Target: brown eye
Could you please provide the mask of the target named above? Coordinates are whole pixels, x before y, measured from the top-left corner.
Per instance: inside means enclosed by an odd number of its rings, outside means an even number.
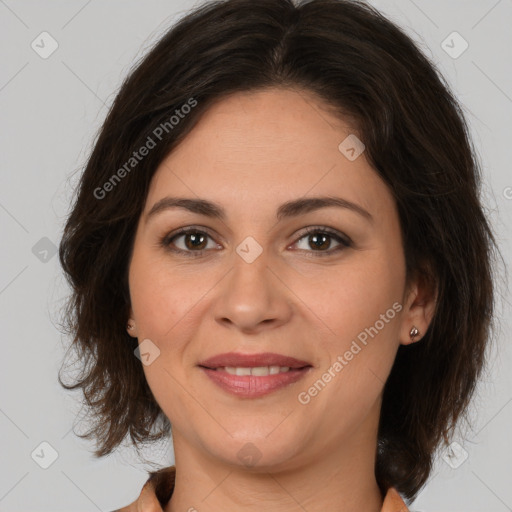
[[[193,228],[183,228],[178,232],[167,236],[162,240],[162,244],[171,251],[191,255],[198,255],[210,248],[215,248],[218,246],[212,241],[212,246],[208,247],[208,239],[211,239],[210,235],[203,231]]]
[[[204,249],[206,246],[205,242],[207,237],[207,235],[195,233],[188,233],[180,236],[184,236],[184,243],[187,248],[192,250],[197,249]]]
[[[308,252],[319,253],[314,256],[327,256],[351,246],[351,242],[348,238],[346,239],[340,234],[324,228],[309,228],[306,232],[294,245],[300,244],[301,240],[306,240],[307,247],[298,248],[300,251],[304,250]],[[331,249],[333,238],[338,244],[338,245]]]
[[[310,247],[316,249],[328,249],[331,244],[331,236],[327,234],[322,233],[318,234],[307,235],[310,243]]]

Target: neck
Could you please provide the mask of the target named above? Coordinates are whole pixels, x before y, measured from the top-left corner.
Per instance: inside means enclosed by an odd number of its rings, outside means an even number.
[[[383,498],[375,478],[376,422],[369,421],[370,425],[361,425],[351,439],[342,447],[326,446],[323,451],[315,450],[314,460],[297,462],[296,464],[262,469],[244,467],[205,455],[204,451],[199,451],[178,432],[173,429],[176,467],[176,477],[175,488],[171,499],[165,507],[165,512],[197,511],[204,512],[242,510],[249,512],[264,510],[268,512],[286,512],[299,511],[318,512],[328,510],[339,512],[358,512],[362,510],[369,512],[380,512]]]

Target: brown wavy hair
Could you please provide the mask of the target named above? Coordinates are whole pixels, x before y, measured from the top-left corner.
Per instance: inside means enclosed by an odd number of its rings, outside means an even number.
[[[392,485],[407,499],[413,499],[429,477],[437,447],[448,441],[458,421],[467,416],[468,406],[486,362],[494,315],[493,259],[497,245],[480,201],[481,172],[462,109],[437,69],[404,32],[375,9],[360,1],[320,0],[297,2],[290,0],[231,0],[209,2],[195,9],[173,26],[134,67],[120,88],[97,137],[77,187],[59,248],[60,262],[72,290],[63,312],[65,332],[74,338],[67,351],[75,350],[81,371],[71,386],[59,381],[65,389],[82,389],[92,427],[83,437],[96,439],[96,458],[111,453],[129,435],[134,447],[169,436],[171,425],[152,395],[139,360],[133,355],[138,343],[125,332],[129,309],[128,268],[137,222],[143,209],[152,176],[163,159],[188,134],[208,107],[228,94],[280,87],[311,92],[343,119],[352,119],[366,148],[366,158],[392,191],[398,208],[408,277],[419,271],[437,285],[437,304],[433,319],[421,342],[399,347],[396,360],[384,389],[376,457],[376,478],[383,494]],[[148,139],[157,127],[168,122],[156,146],[117,182],[112,177]],[[193,99],[197,104],[171,128],[169,117]]]

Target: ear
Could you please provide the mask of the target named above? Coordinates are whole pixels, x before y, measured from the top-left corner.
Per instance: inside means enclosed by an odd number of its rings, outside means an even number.
[[[130,307],[128,315],[127,326],[126,324],[126,329],[129,335],[135,338],[137,338],[137,327],[134,318],[134,316],[132,308]],[[131,326],[131,328],[128,327]]]
[[[425,334],[431,322],[435,312],[437,301],[438,288],[436,280],[433,275],[429,270],[417,271],[415,276],[411,279],[405,291],[403,304],[404,308],[400,333],[400,344],[407,345],[419,341]],[[411,339],[410,332],[413,327],[417,328],[419,333]]]

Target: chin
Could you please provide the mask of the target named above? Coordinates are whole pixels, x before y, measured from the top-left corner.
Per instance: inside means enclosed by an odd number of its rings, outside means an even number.
[[[209,447],[210,454],[221,460],[227,465],[250,470],[256,472],[281,470],[290,466],[297,455],[303,453],[303,448],[299,443],[299,439],[294,438],[292,434],[284,430],[278,435],[272,431],[276,425],[264,431],[259,429],[255,431],[248,428],[241,432],[233,432],[233,437],[227,435],[221,439],[205,439],[204,444]]]

